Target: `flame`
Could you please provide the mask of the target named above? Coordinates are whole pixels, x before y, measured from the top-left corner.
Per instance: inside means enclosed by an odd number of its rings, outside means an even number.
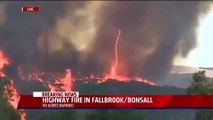
[[[20,117],[21,120],[26,120],[26,112],[25,114],[24,110],[21,110],[19,111]]]
[[[5,77],[5,75],[3,71],[4,66],[8,65],[9,64],[9,60],[0,49],[0,77]]]
[[[71,69],[66,69],[65,74],[65,76],[61,78],[56,78],[56,81],[54,83],[56,84],[48,84],[49,89],[52,91],[62,90],[65,91],[71,91],[72,89],[72,80]],[[56,86],[58,85],[61,87]]]
[[[115,54],[115,59],[114,63],[111,68],[111,74],[110,72],[111,76],[116,76],[117,72],[118,60],[119,62],[118,53],[118,47],[119,39],[121,34],[121,30],[119,30],[118,33],[117,37],[115,41],[115,48],[114,46]]]
[[[118,47],[119,41],[121,34],[121,30],[118,30],[118,32],[115,42],[114,48],[115,58],[110,70],[110,73],[102,76],[93,74],[91,74],[88,76],[79,76],[76,78],[72,78],[71,69],[66,69],[65,71],[65,75],[63,76],[57,75],[57,73],[55,73],[45,72],[37,68],[33,67],[28,78],[28,80],[34,80],[45,84],[43,85],[48,88],[51,91],[63,90],[66,91],[71,91],[73,88],[72,83],[73,85],[73,81],[78,80],[89,80],[89,79],[93,80],[97,80],[98,83],[101,83],[106,81],[110,79],[121,81],[128,82],[132,80],[155,86],[157,86],[157,84],[141,77],[134,77],[122,76],[117,74],[117,68],[119,64],[119,54]],[[17,68],[20,78],[26,78],[23,73],[23,71],[20,66]]]
[[[66,69],[66,73],[65,77],[60,80],[62,84],[62,89],[66,91],[71,91],[72,89],[72,80],[71,69]]]
[[[53,73],[44,71],[36,67],[32,67],[29,72],[28,74],[24,73],[22,66],[18,66],[17,69],[17,73],[18,77],[22,80],[27,80],[31,81],[32,80],[37,81],[43,83],[45,87],[46,87],[51,91],[56,91],[60,90],[67,91],[72,91],[73,89],[73,81],[78,80],[86,79],[87,80],[91,79],[92,80],[97,80],[98,84],[106,81],[110,79],[120,81],[128,82],[132,80],[145,83],[150,85],[157,86],[157,84],[141,77],[136,77],[122,76],[117,74],[117,70],[119,63],[119,53],[118,49],[119,41],[121,34],[121,30],[118,30],[118,32],[117,36],[115,40],[114,50],[115,58],[110,70],[110,73],[102,76],[94,74],[90,74],[90,76],[84,77],[86,76],[82,76],[75,78],[73,78],[71,69],[66,69],[63,75],[59,73]],[[4,97],[7,98],[9,104],[15,109],[17,109],[17,107],[20,97],[14,85],[13,80],[10,80],[10,82],[8,85],[4,86]],[[6,75],[3,70],[5,66],[10,64],[9,59],[4,55],[3,51],[0,50],[0,77],[6,77]],[[26,120],[26,113],[22,110],[18,110],[19,115],[21,120]]]
[[[10,105],[16,110],[17,109],[18,103],[20,99],[20,95],[18,94],[13,82],[13,80],[10,80],[10,83],[8,85],[4,86],[4,96],[7,100]],[[20,119],[22,120],[26,120],[26,112],[25,114],[24,110],[18,110],[19,116],[20,114]]]
[[[17,91],[14,85],[14,83],[12,79],[11,81],[10,79],[9,84],[5,85],[4,88],[4,96],[7,100],[9,104],[10,105],[16,110],[17,108],[20,97],[20,96]],[[5,55],[3,52],[3,51],[0,50],[0,77],[6,77],[6,75],[3,70],[3,69],[5,66],[10,64],[9,60]],[[25,114],[24,110],[18,110],[19,116],[20,114],[20,119],[22,120],[26,120],[26,112]]]
[[[24,80],[22,79],[24,78],[29,81],[35,81],[43,83],[45,87],[49,89],[51,91],[56,91],[60,90],[65,91],[71,91],[72,89],[73,80],[72,76],[71,69],[67,69],[65,70],[65,74],[61,75],[60,73],[56,73],[46,72],[42,71],[42,70],[35,67],[32,67],[30,72],[29,73],[28,77],[26,77],[27,75],[23,73],[23,69],[20,67],[18,67],[17,70],[18,73],[22,73],[23,74],[18,74],[20,79]]]
[[[148,84],[154,86],[158,86],[157,84],[151,81],[145,79],[141,77],[132,77],[122,76],[117,74],[117,67],[119,63],[119,59],[118,54],[119,56],[118,46],[121,33],[121,30],[118,30],[117,38],[116,38],[114,47],[115,59],[114,63],[111,67],[111,69],[110,74],[106,74],[101,82],[104,82],[110,79],[117,80],[117,81],[121,81],[128,82],[132,80],[145,83],[146,84]]]
[[[13,108],[17,109],[17,107],[20,97],[18,93],[17,92],[17,91],[14,86],[13,80],[10,80],[10,84],[5,86],[4,87],[4,97],[6,97],[9,103],[9,104],[13,106]]]

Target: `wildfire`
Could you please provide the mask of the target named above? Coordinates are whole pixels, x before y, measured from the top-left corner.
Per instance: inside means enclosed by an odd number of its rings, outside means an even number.
[[[20,79],[25,80],[31,81],[35,81],[43,83],[45,87],[49,89],[51,91],[56,91],[60,90],[65,91],[71,91],[72,89],[73,80],[72,76],[71,69],[66,69],[63,75],[59,74],[61,73],[56,73],[46,72],[42,71],[42,70],[32,66],[31,71],[29,71],[29,75],[27,75],[23,72],[23,68],[20,66],[18,66],[17,70],[18,76]],[[27,76],[29,77],[26,77]]]
[[[55,84],[48,84],[49,89],[52,91],[60,90],[67,91],[71,91],[72,89],[72,82],[71,69],[66,69],[65,74],[65,76],[61,78],[59,78],[53,77],[56,79],[54,83]]]
[[[18,104],[20,97],[20,95],[18,94],[13,82],[13,80],[11,80],[10,79],[9,84],[5,85],[4,88],[4,96],[7,100],[10,105],[15,109],[17,109]],[[7,65],[9,65],[9,60],[0,49],[0,77],[6,77],[6,74],[4,73],[3,68]],[[20,119],[22,120],[26,120],[26,113],[22,110],[18,110],[19,116],[20,114]]]
[[[48,88],[51,91],[55,91],[59,90],[70,91],[73,89],[72,85],[74,80],[89,80],[89,79],[93,80],[97,80],[98,83],[108,81],[106,80],[112,79],[114,80],[127,82],[131,80],[132,80],[155,86],[157,86],[157,84],[141,77],[134,77],[122,76],[117,74],[117,68],[119,64],[119,54],[118,47],[119,41],[121,34],[121,30],[118,30],[118,32],[117,36],[115,40],[114,50],[115,58],[110,70],[110,73],[108,74],[103,75],[103,76],[91,74],[88,76],[78,76],[77,78],[73,78],[71,73],[71,69],[66,69],[65,71],[65,75],[59,75],[56,73],[45,72],[39,69],[34,67],[32,71],[30,71],[30,74],[28,78],[26,79],[30,80],[34,80],[38,82],[44,83],[44,86]],[[24,73],[21,67],[20,66],[17,68],[19,77],[22,79],[26,78],[26,76],[24,76]]]
[[[10,83],[8,85],[4,86],[4,97],[7,98],[9,104],[15,109],[17,109],[18,104],[20,97],[20,95],[18,94],[13,82],[13,80],[10,80]],[[20,116],[20,119],[22,120],[26,120],[26,114],[23,110],[19,110],[18,112]]]
[[[0,77],[4,77],[5,75],[3,71],[4,66],[9,64],[9,59],[8,61],[7,56],[6,58],[4,54],[0,49]]]
[[[103,80],[103,82],[109,79],[113,79],[115,80],[127,82],[131,80],[135,80],[136,81],[145,83],[150,85],[157,86],[157,84],[148,80],[145,79],[141,77],[132,77],[122,76],[117,74],[117,69],[119,62],[119,58],[118,54],[119,56],[118,46],[121,33],[121,30],[118,30],[118,32],[115,42],[114,48],[115,58],[114,63],[111,67],[111,69],[110,74],[106,74]]]
[[[66,69],[66,73],[65,77],[60,80],[62,84],[62,89],[66,91],[71,91],[72,89],[72,80],[71,69]]]
[[[24,73],[22,66],[18,66],[17,69],[17,74],[20,79],[25,80],[30,80],[28,81],[34,80],[40,82],[51,91],[55,91],[60,90],[69,91],[73,90],[73,81],[78,80],[86,79],[87,80],[91,79],[92,80],[97,80],[97,82],[104,82],[110,79],[114,80],[127,82],[131,80],[132,80],[145,83],[150,85],[157,86],[157,84],[141,77],[135,77],[123,76],[116,74],[118,73],[117,69],[119,65],[119,51],[118,49],[119,41],[121,34],[121,30],[118,30],[118,32],[117,36],[115,40],[114,49],[114,61],[111,66],[110,73],[102,76],[98,75],[92,74],[89,76],[79,76],[75,79],[72,75],[72,73],[70,68],[65,70],[64,74],[58,73],[53,73],[44,71],[36,67],[32,67],[29,72],[28,74]],[[20,95],[18,94],[13,82],[11,79],[9,85],[4,86],[4,95],[8,100],[9,104],[15,109],[16,109],[20,98]],[[6,75],[3,70],[4,67],[9,64],[9,60],[4,54],[1,50],[0,52],[0,77],[6,77]],[[26,115],[24,111],[22,110],[17,111],[19,112],[21,120],[25,120],[26,119]]]
[[[115,41],[115,48],[114,46],[115,54],[115,61],[111,68],[111,76],[116,76],[117,75],[117,71],[118,61],[119,60],[118,57],[118,47],[119,39],[121,34],[121,30],[119,30],[118,33],[117,37]]]
[[[13,108],[15,108],[16,109],[20,98],[19,93],[18,95],[17,91],[14,86],[13,80],[10,80],[10,84],[5,86],[4,87],[4,95],[8,100],[9,104],[13,106]]]
[[[20,117],[21,120],[26,120],[26,112],[25,114],[24,110],[21,110],[19,111]]]

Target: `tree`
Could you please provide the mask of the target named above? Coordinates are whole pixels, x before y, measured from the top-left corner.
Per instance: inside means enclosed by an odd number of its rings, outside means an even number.
[[[208,82],[208,78],[206,76],[205,71],[200,71],[198,72],[193,74],[193,76],[192,76],[194,81],[192,82],[190,86],[189,86],[187,90],[188,94],[209,94],[209,88],[207,86]]]
[[[213,87],[212,80],[209,79],[211,78],[206,77],[205,71],[200,71],[198,72],[193,74],[193,80],[192,84],[188,87],[187,92],[189,94],[213,94]],[[213,120],[213,111],[211,110],[201,110],[197,112],[196,113],[196,120]]]

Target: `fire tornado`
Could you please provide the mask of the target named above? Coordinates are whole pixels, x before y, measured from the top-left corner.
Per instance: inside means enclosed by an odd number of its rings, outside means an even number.
[[[117,72],[116,74],[117,71],[117,68],[119,60],[118,54],[119,56],[118,51],[118,45],[121,33],[121,30],[118,30],[117,38],[116,39],[114,48],[115,52],[114,50],[115,54],[115,60],[113,65],[111,69],[111,76],[116,76]]]

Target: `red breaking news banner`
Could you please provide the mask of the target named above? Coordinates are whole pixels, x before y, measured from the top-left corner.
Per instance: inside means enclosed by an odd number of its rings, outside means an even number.
[[[63,94],[63,98],[55,94],[44,95],[43,93],[37,96],[31,95],[21,95],[21,97],[18,106],[19,109],[36,108],[57,108],[55,109],[64,108],[208,108],[212,109],[213,107],[213,95],[83,95],[71,96],[75,94],[66,95]]]

